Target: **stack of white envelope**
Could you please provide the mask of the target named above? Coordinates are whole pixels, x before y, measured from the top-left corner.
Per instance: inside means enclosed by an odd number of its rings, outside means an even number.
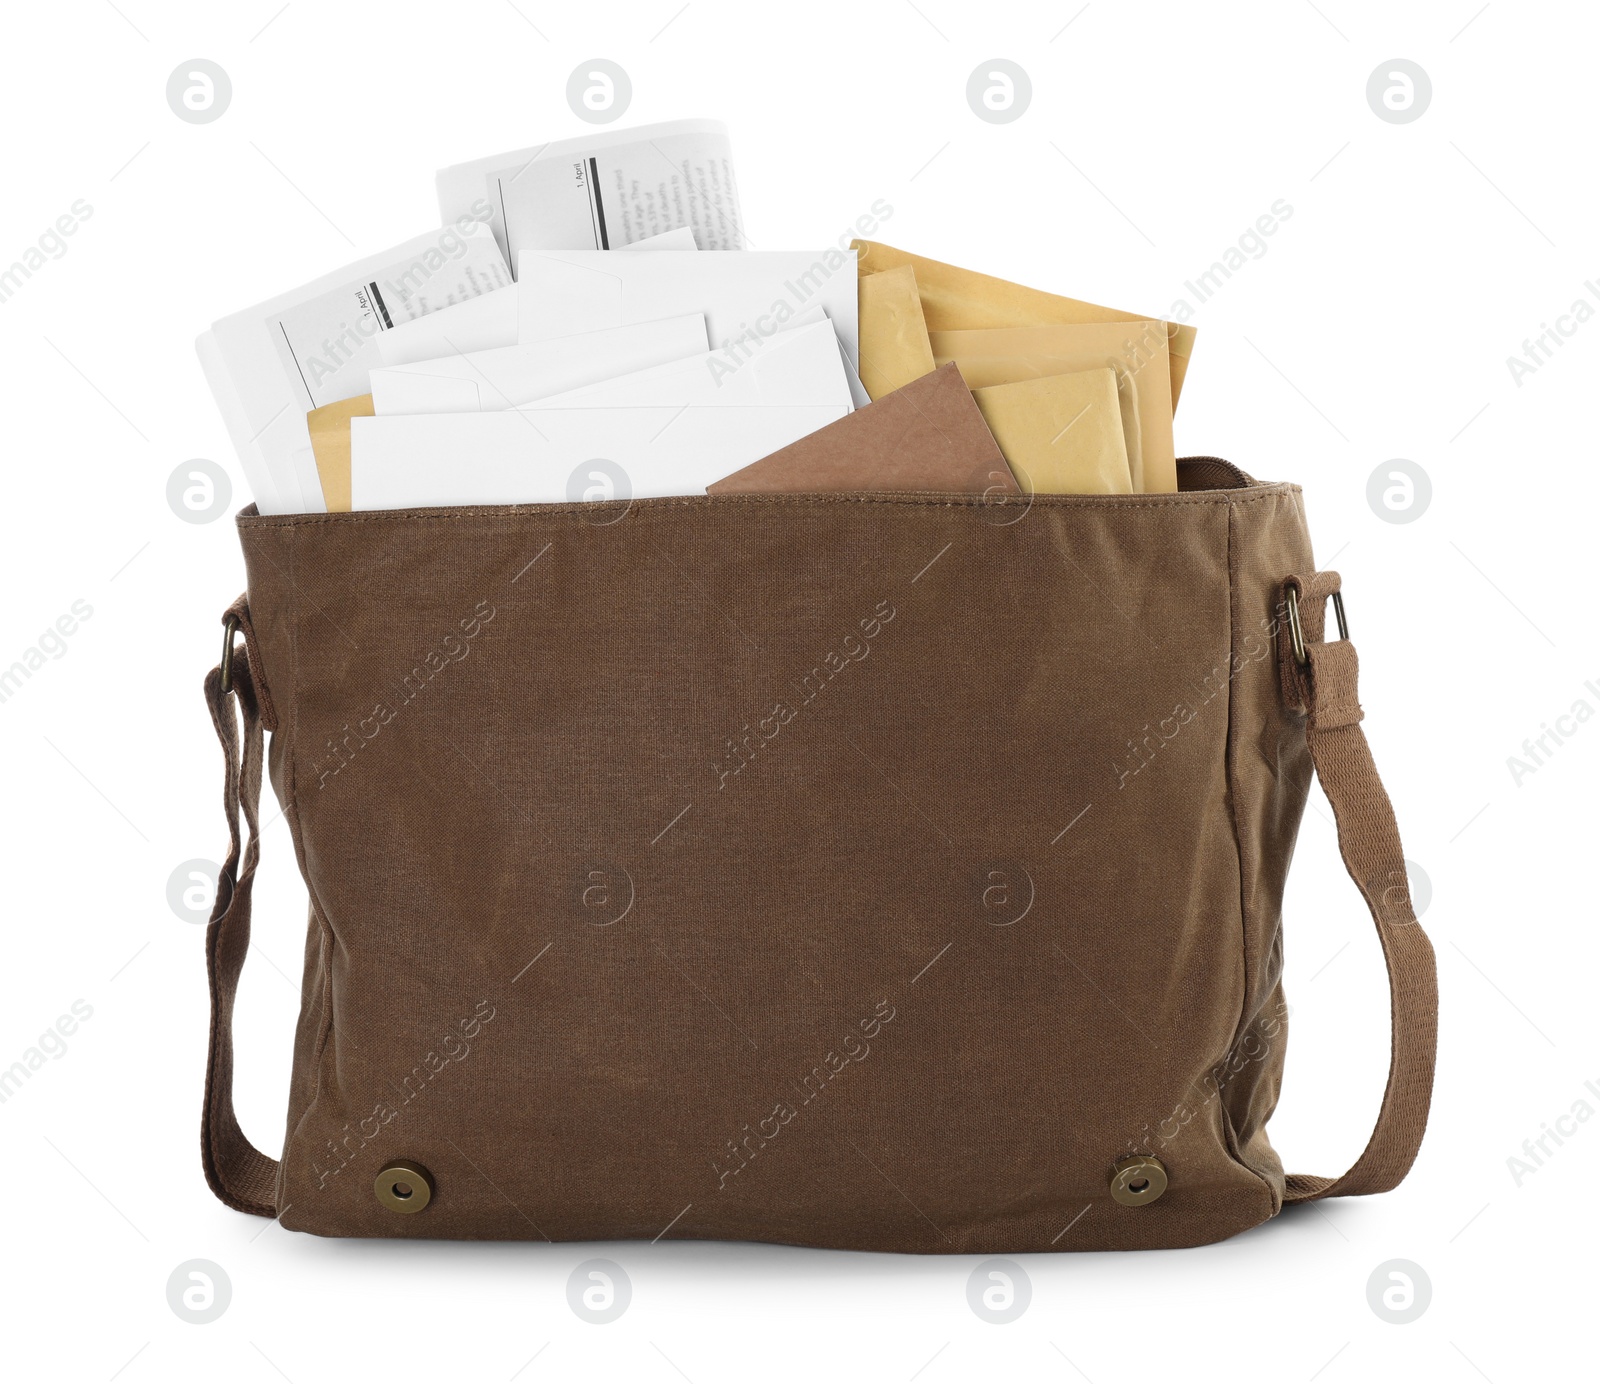
[[[214,325],[199,350],[263,514],[701,494],[707,485],[844,416],[868,399],[858,379],[857,274],[854,251],[760,252],[705,247],[738,242],[738,209],[720,125],[684,122],[500,157],[439,175],[445,230],[356,265]],[[663,230],[626,199],[641,177],[629,160],[663,159],[664,148],[683,160],[659,176],[684,191],[689,225]],[[540,199],[505,200],[523,170],[553,161],[582,175],[582,206],[540,219]],[[644,207],[653,213],[671,201],[654,195]]]
[[[517,285],[410,322],[379,338],[383,365],[370,372],[374,415],[350,420],[351,505],[357,509],[592,499],[598,476],[609,477],[616,495],[657,496],[701,493],[710,483],[843,416],[866,399],[857,379],[855,256],[829,252],[843,267],[827,271],[828,253],[664,251],[646,254],[581,251],[522,255]]]

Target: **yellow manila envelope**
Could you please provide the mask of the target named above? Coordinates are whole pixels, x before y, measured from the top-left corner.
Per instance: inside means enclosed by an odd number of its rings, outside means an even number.
[[[1133,494],[1114,370],[1103,368],[975,389],[972,394],[1023,491],[1030,494]]]
[[[908,265],[859,278],[858,322],[860,378],[870,398],[874,401],[935,369],[914,272]]]
[[[351,511],[351,417],[374,417],[373,395],[366,394],[319,407],[306,415],[316,465],[328,513]]]
[[[1112,321],[1152,326],[1145,314],[1129,313],[1049,293],[905,252],[877,242],[855,239],[851,244],[858,254],[858,274],[865,276],[908,265],[915,271],[925,322],[930,331]],[[1196,334],[1195,327],[1168,322],[1153,324],[1167,333],[1172,401],[1176,407]]]
[[[1141,333],[1142,324],[1083,323],[934,332],[929,334],[935,362],[941,366],[953,361],[970,387],[979,388],[1106,367],[1115,373],[1133,493],[1173,493],[1177,488],[1167,343],[1163,332]],[[1152,350],[1128,349],[1141,337],[1155,344]]]

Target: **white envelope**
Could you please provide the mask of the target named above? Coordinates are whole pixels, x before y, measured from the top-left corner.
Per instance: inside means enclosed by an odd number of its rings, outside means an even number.
[[[734,365],[720,352],[705,352],[543,397],[525,406],[531,409],[679,406],[719,407],[830,404],[849,410],[853,403],[834,328],[827,320],[779,333],[747,361]]]
[[[468,351],[490,349],[695,312],[706,315],[713,350],[724,350],[730,363],[743,362],[804,311],[820,306],[834,325],[852,375],[859,365],[855,252],[830,249],[816,252],[740,251],[626,254],[601,251],[550,252],[526,255],[518,266],[518,283],[386,331],[376,343],[384,364],[397,365]]]
[[[814,405],[779,407],[705,407],[530,410],[358,418],[351,419],[353,510],[420,508],[447,505],[545,503],[573,500],[702,494],[708,484],[850,413],[847,406]]]
[[[694,251],[698,248],[693,231],[690,227],[684,226],[645,238],[617,248],[632,251]]]
[[[461,354],[402,366],[373,368],[369,378],[376,415],[489,411],[513,407],[626,372],[636,372],[671,361],[703,355],[709,343],[703,315],[694,314],[526,344]]]

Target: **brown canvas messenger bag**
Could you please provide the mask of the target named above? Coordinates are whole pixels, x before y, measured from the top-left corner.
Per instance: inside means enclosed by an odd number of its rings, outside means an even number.
[[[943,495],[741,496],[239,518],[249,590],[225,615],[225,653],[205,689],[227,764],[223,798],[232,837],[206,939],[213,1012],[201,1147],[209,1185],[227,1205],[320,1235],[535,1240],[730,1239],[876,1251],[983,1253],[1194,1246],[1238,1233],[1294,1202],[1393,1189],[1414,1162],[1430,1104],[1437,1007],[1433,954],[1411,905],[1397,826],[1365,741],[1337,574],[1315,572],[1299,487],[1257,482],[1217,458],[1184,461],[1180,494],[1012,500]],[[1334,810],[1343,860],[1377,927],[1393,996],[1391,1069],[1371,1142],[1342,1176],[1286,1175],[1266,1135],[1285,1061],[1282,889],[1313,770]],[[263,767],[284,810],[311,905],[282,1160],[253,1148],[233,1113],[231,1016],[249,936]],[[1331,599],[1342,637],[1323,637]]]

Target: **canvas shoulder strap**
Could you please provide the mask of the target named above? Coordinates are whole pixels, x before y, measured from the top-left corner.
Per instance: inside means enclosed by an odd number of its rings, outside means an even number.
[[[235,995],[250,939],[251,893],[259,857],[258,806],[263,767],[263,705],[275,730],[276,720],[263,686],[259,690],[253,672],[258,663],[244,596],[224,614],[225,639],[222,662],[205,677],[205,696],[225,759],[223,803],[231,840],[221,871],[205,940],[211,1007],[211,1024],[201,1132],[202,1159],[207,1181],[217,1196],[233,1209],[269,1217],[275,1216],[278,1163],[252,1146],[238,1123],[232,1100],[233,1061],[232,1024]],[[236,631],[245,634],[244,647],[235,649]],[[241,838],[241,814],[249,838]]]
[[[1353,1166],[1337,1177],[1290,1175],[1286,1180],[1286,1202],[1385,1192],[1399,1184],[1412,1165],[1422,1141],[1430,1105],[1435,1057],[1438,1001],[1434,952],[1413,910],[1397,823],[1360,724],[1363,714],[1357,695],[1358,655],[1346,636],[1339,574],[1324,571],[1308,577],[1291,577],[1284,583],[1282,608],[1289,618],[1279,622],[1279,663],[1286,702],[1306,716],[1306,737],[1314,768],[1335,815],[1341,856],[1374,921],[1385,959],[1391,994],[1391,1054],[1389,1076],[1376,1124],[1366,1147]],[[1330,642],[1323,639],[1328,600],[1335,602],[1341,639]]]
[[[1411,1166],[1423,1137],[1431,1095],[1437,1025],[1437,991],[1433,951],[1413,912],[1397,824],[1360,725],[1356,652],[1348,640],[1323,641],[1325,606],[1339,591],[1339,576],[1332,572],[1288,579],[1282,592],[1289,619],[1280,623],[1279,650],[1285,699],[1306,717],[1306,736],[1313,764],[1335,814],[1343,862],[1371,912],[1383,950],[1391,989],[1391,1063],[1387,1086],[1372,1137],[1353,1167],[1338,1177],[1291,1175],[1286,1181],[1286,1202],[1381,1192],[1397,1186]],[[231,838],[205,940],[212,1018],[201,1136],[205,1176],[216,1195],[234,1209],[269,1217],[275,1215],[278,1163],[252,1146],[238,1123],[232,1101],[232,1016],[239,978],[249,946],[251,893],[259,856],[258,805],[263,769],[263,729],[276,730],[277,713],[256,674],[260,664],[243,596],[226,612],[224,660],[205,679],[206,698],[225,758],[223,802]]]

